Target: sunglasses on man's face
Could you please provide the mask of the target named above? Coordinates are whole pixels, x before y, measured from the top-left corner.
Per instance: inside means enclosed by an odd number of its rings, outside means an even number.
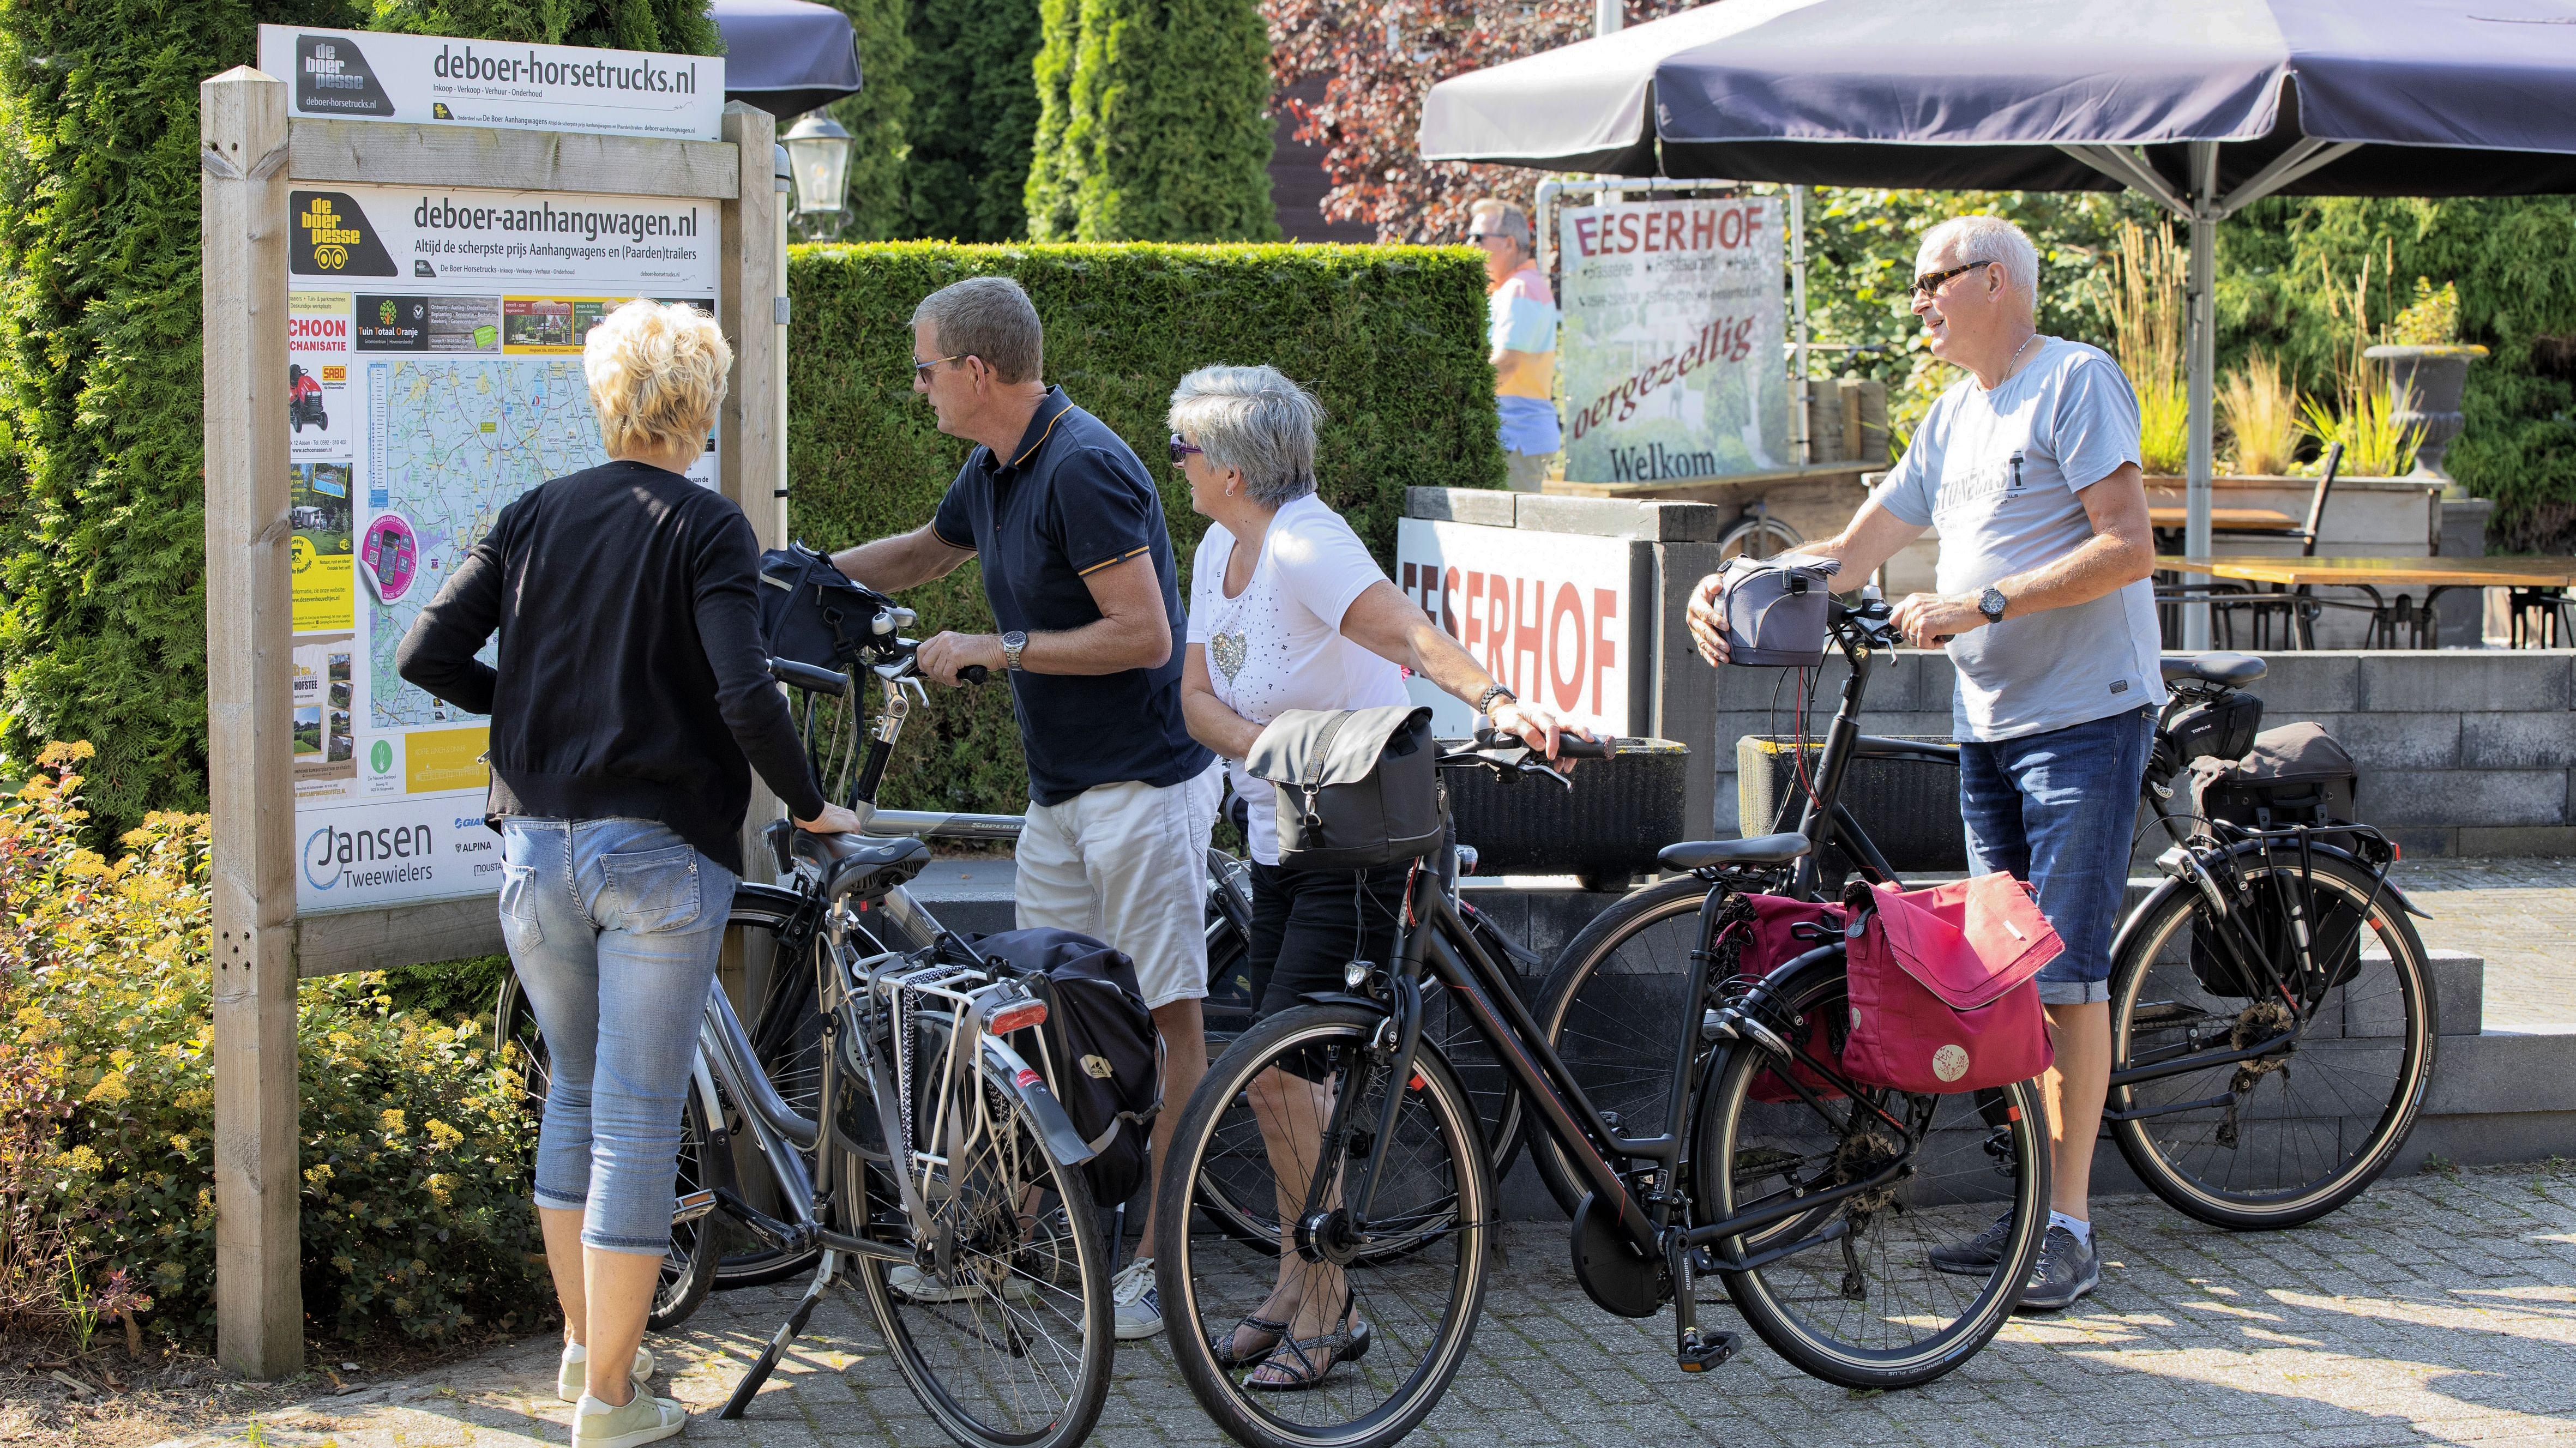
[[[916,382],[926,382],[932,370],[947,363],[963,360],[967,353],[925,361],[916,360],[911,364]]]
[[[1204,455],[1204,449],[1185,442],[1178,433],[1173,433],[1170,437],[1169,444],[1170,458],[1173,465],[1177,467],[1183,466],[1186,457],[1192,455]]]
[[[1910,290],[1917,296],[1929,296],[1936,292],[1949,281],[1974,269],[1991,264],[1991,260],[1979,260],[1941,271],[1922,274],[1915,278]]]

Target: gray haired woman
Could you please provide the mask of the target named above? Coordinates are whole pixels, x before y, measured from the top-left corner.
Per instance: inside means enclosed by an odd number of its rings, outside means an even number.
[[[1534,703],[1520,702],[1389,582],[1347,522],[1315,496],[1316,400],[1272,367],[1210,366],[1183,377],[1170,400],[1171,454],[1190,484],[1192,508],[1213,521],[1196,553],[1182,686],[1185,719],[1192,736],[1227,760],[1235,789],[1247,802],[1254,910],[1247,959],[1259,1019],[1293,1006],[1306,991],[1340,988],[1346,961],[1390,958],[1406,865],[1361,872],[1292,871],[1279,866],[1270,788],[1249,778],[1242,762],[1267,724],[1288,710],[1362,708],[1406,703],[1406,667],[1552,757],[1561,731],[1589,738]],[[1291,1392],[1320,1385],[1337,1364],[1365,1354],[1369,1337],[1338,1267],[1283,1250],[1278,1281],[1262,1310],[1211,1336],[1220,1364],[1252,1368],[1247,1387]],[[1250,1096],[1283,1198],[1302,1201],[1329,1104],[1321,1087],[1274,1070],[1255,1081]],[[1186,1218],[1163,1218],[1162,1232],[1187,1231]]]

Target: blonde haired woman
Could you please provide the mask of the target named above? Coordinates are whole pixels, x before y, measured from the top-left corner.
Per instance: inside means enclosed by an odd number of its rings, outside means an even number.
[[[512,959],[548,1044],[554,1074],[540,1133],[535,1194],[567,1331],[558,1394],[575,1402],[574,1448],[633,1448],[680,1432],[685,1410],[640,1389],[655,1367],[640,1343],[667,1247],[683,1097],[742,859],[739,843],[754,767],[809,831],[854,829],[849,812],[824,800],[765,661],[756,605],[757,540],[738,506],[683,475],[705,448],[733,359],[716,324],[690,307],[632,300],[589,333],[582,362],[610,462],[541,484],[507,506],[418,618],[397,653],[402,678],[491,722],[486,823],[503,835],[500,917]],[[497,668],[475,657],[498,630]]]

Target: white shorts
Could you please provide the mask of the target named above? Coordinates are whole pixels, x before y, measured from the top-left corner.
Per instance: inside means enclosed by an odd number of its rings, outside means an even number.
[[[1162,789],[1133,781],[1094,787],[1057,806],[1030,804],[1016,851],[1015,919],[1019,928],[1056,927],[1101,939],[1133,959],[1148,1008],[1205,996],[1208,970],[1204,929],[1206,870],[1204,857],[1221,794],[1222,767],[1212,767],[1196,779]]]

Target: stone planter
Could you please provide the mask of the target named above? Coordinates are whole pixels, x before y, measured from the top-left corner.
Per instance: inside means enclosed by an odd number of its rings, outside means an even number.
[[[2365,357],[2387,363],[2392,400],[2401,404],[2395,415],[2400,424],[2414,429],[2418,438],[2416,473],[2448,478],[2440,463],[2449,444],[2462,430],[2464,419],[2460,409],[2468,363],[2488,354],[2483,346],[2380,345],[2366,349]]]

